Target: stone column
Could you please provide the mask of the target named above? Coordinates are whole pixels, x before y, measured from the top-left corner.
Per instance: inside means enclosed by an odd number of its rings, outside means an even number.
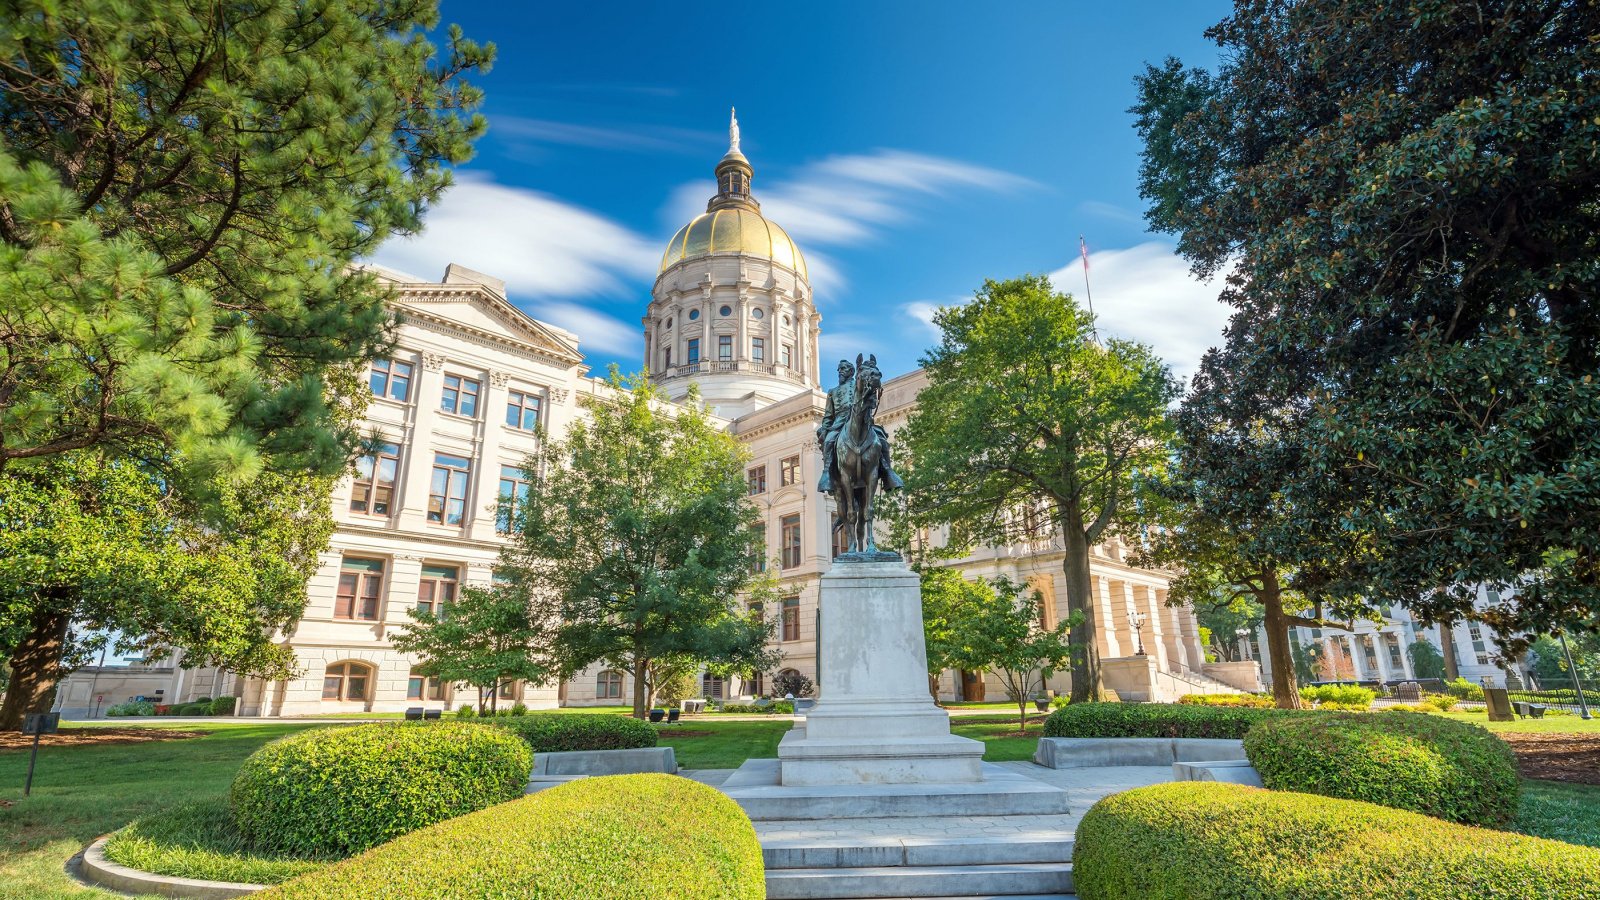
[[[1139,606],[1146,613],[1146,651],[1156,659],[1159,670],[1165,672],[1170,671],[1166,642],[1166,630],[1162,618],[1165,611],[1158,603],[1156,590],[1147,584],[1134,587]]]
[[[1190,662],[1190,668],[1197,673],[1202,672],[1205,659],[1205,652],[1200,640],[1196,615],[1192,604],[1185,604],[1184,609],[1185,614],[1181,620],[1184,631],[1184,641]]]
[[[1182,621],[1183,611],[1182,607],[1166,606],[1168,591],[1157,587],[1155,594],[1158,606],[1166,617],[1165,641],[1168,660],[1174,670],[1189,667],[1187,655],[1182,638]]]
[[[1386,684],[1396,680],[1389,667],[1387,636],[1381,632],[1374,632],[1371,637],[1374,649],[1374,657],[1377,661],[1377,676],[1380,681]]]
[[[1137,654],[1142,644],[1147,656],[1151,651],[1149,645],[1143,642],[1141,635],[1134,625],[1134,618],[1139,609],[1135,601],[1133,585],[1129,581],[1119,581],[1120,587],[1117,605],[1124,624],[1126,638],[1130,653]]]
[[[442,390],[444,357],[440,354],[424,353],[414,373],[408,411],[409,427],[403,439],[399,494],[398,526],[402,531],[417,532],[427,528],[426,516],[434,451],[430,438]]]
[[[753,362],[753,356],[750,346],[749,311],[749,297],[741,288],[735,308],[735,313],[738,317],[734,339],[736,343],[733,360],[736,364],[742,362],[747,364]],[[746,368],[737,365],[736,369]]]
[[[1093,582],[1096,618],[1099,638],[1098,645],[1103,658],[1118,658],[1124,656],[1123,648],[1118,636],[1116,618],[1111,596],[1110,579],[1103,576],[1094,576]]]

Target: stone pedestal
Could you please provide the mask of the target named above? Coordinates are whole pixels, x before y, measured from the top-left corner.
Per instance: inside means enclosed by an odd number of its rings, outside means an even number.
[[[982,742],[951,735],[949,714],[936,706],[929,695],[919,579],[902,561],[838,561],[821,580],[819,643],[820,699],[804,723],[787,734],[778,747],[781,783],[786,786],[872,784],[968,783],[982,781]]]

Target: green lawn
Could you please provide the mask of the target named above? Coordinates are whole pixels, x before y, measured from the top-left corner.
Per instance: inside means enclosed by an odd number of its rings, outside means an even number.
[[[673,747],[678,765],[683,768],[700,769],[736,768],[747,758],[776,758],[778,743],[794,723],[785,716],[772,721],[720,721],[698,716],[672,726],[657,726],[660,737],[660,745]]]
[[[1600,848],[1600,786],[1581,785],[1558,782],[1524,779],[1523,793],[1517,818],[1509,829],[1527,834]]]
[[[1485,711],[1453,711],[1448,713],[1433,713],[1460,721],[1472,723],[1496,732],[1600,734],[1600,711],[1595,712],[1597,717],[1586,721],[1576,715],[1547,717],[1539,719],[1519,719],[1509,722],[1489,722]]]
[[[96,837],[121,828],[136,817],[185,803],[223,796],[242,761],[263,743],[313,724],[210,722],[152,726],[211,732],[203,738],[97,747],[41,748],[32,797],[21,797],[28,756],[26,751],[0,751],[0,797],[15,805],[0,804],[0,897],[9,900],[54,900],[58,898],[106,898],[119,895],[81,887],[66,876],[62,865]]]

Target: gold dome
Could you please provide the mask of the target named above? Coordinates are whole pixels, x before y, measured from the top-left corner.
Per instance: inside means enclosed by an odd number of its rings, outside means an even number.
[[[663,272],[672,266],[685,260],[723,253],[742,253],[770,259],[797,272],[802,279],[808,279],[805,261],[798,247],[782,228],[765,218],[757,211],[741,206],[725,206],[698,216],[673,236],[663,257],[659,271]]]

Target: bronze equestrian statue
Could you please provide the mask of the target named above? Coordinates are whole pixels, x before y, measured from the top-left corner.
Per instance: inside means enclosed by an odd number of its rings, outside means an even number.
[[[904,483],[892,470],[889,445],[885,431],[875,423],[874,416],[882,395],[882,376],[874,355],[864,359],[859,353],[855,365],[841,359],[839,366],[840,385],[829,392],[823,417],[817,433],[823,452],[823,473],[818,490],[834,495],[838,517],[834,528],[843,528],[849,539],[848,550],[840,559],[898,559],[897,554],[877,551],[873,530],[873,504],[877,491],[901,489]]]

